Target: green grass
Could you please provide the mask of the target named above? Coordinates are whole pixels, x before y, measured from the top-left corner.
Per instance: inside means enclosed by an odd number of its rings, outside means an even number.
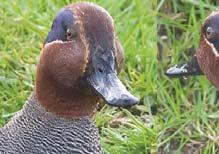
[[[94,2],[104,7],[111,14],[115,21],[117,32],[125,50],[126,63],[123,71],[121,72],[120,77],[132,93],[138,96],[141,100],[140,104],[129,110],[122,110],[110,107],[105,105],[97,114],[96,118],[96,122],[100,131],[102,145],[105,153],[114,154],[136,154],[157,153],[157,139],[161,125],[163,128],[165,124],[158,116],[154,114],[154,105],[158,104],[157,99],[157,76],[156,45],[157,38],[156,33],[156,1],[144,0],[107,0],[96,0]],[[56,12],[65,5],[75,1],[65,0],[60,1],[56,0],[38,0],[34,1],[22,0],[10,1],[0,0],[0,126],[3,126],[22,106],[34,87],[36,66],[42,44],[49,30]],[[165,82],[171,82],[166,79]],[[160,125],[160,121],[164,124]],[[159,84],[166,84],[162,82]],[[167,135],[165,132],[163,135]]]
[[[105,7],[114,18],[118,35],[124,47],[126,60],[124,69],[119,76],[131,92],[141,98],[140,104],[128,110],[113,108],[106,105],[97,113],[96,122],[100,132],[102,145],[106,154],[131,154],[162,153],[199,153],[210,154],[219,153],[219,104],[215,103],[216,93],[215,89],[204,76],[194,77],[190,77],[186,79],[169,79],[163,74],[169,66],[188,60],[194,52],[198,45],[200,26],[204,19],[211,11],[216,9],[219,4],[210,0],[186,0],[182,1],[166,0],[160,0],[156,5],[156,1],[144,0],[107,0],[97,0],[93,2]],[[40,0],[32,2],[27,0],[19,0],[12,2],[0,0],[0,114],[0,126],[3,126],[22,106],[34,87],[36,65],[43,42],[50,28],[51,24],[56,12],[65,5],[74,1],[60,1],[48,1]],[[156,44],[157,40],[163,44],[163,60],[158,62],[156,59]],[[157,37],[157,23],[164,26],[166,40],[162,40],[161,37]]]
[[[191,57],[198,45],[201,25],[207,15],[218,6],[218,1],[202,0],[198,1],[194,0],[174,1],[175,0],[167,1],[163,0],[158,3],[160,11],[158,15],[159,17],[158,24],[163,26],[166,31],[164,35],[168,39],[162,40],[160,36],[158,40],[163,44],[163,59],[158,66],[159,72],[157,84],[159,88],[158,93],[158,102],[157,100],[158,111],[157,116],[159,116],[159,136],[157,142],[160,152],[169,153],[193,153],[214,154],[219,153],[219,104],[215,102],[216,94],[216,90],[204,76],[194,77],[190,77],[186,79],[169,79],[164,74],[167,68],[181,62],[184,62],[191,58]]]

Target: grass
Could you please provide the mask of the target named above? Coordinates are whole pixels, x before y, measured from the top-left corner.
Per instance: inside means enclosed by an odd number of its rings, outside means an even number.
[[[109,11],[115,21],[117,32],[125,50],[126,62],[124,69],[119,76],[132,93],[138,96],[141,100],[140,104],[129,110],[113,108],[105,105],[97,114],[96,118],[96,122],[100,132],[103,149],[105,153],[114,154],[136,154],[157,153],[157,139],[161,125],[160,121],[164,124],[159,115],[155,115],[157,100],[157,76],[156,45],[157,38],[156,33],[156,1],[144,0],[120,0],[122,1],[112,0],[107,1],[101,0],[97,0],[92,1],[102,6]],[[8,1],[0,0],[0,92],[0,126],[3,126],[17,111],[21,109],[25,101],[30,94],[34,87],[36,66],[39,54],[42,47],[42,43],[46,36],[49,30],[56,12],[65,5],[75,1],[65,0],[60,1],[56,0],[50,0],[46,1],[42,0],[32,1],[24,0]],[[170,82],[167,78],[165,82]],[[163,132],[163,137],[167,134]]]
[[[218,1],[202,0],[198,1],[194,0],[174,1],[175,0],[167,1],[163,0],[158,3],[159,8],[158,19],[158,24],[160,29],[159,34],[163,37],[158,37],[158,41],[162,44],[163,48],[162,54],[163,58],[159,63],[158,68],[160,72],[158,76],[157,84],[159,88],[158,93],[158,99],[157,101],[159,121],[159,133],[157,141],[160,153],[193,153],[214,154],[219,153],[219,104],[215,102],[216,94],[216,90],[204,76],[194,77],[190,77],[186,79],[170,79],[165,76],[164,73],[167,68],[181,62],[184,62],[190,59],[198,45],[201,25],[207,15],[218,6]]]
[[[204,76],[194,77],[190,77],[186,79],[169,79],[164,74],[165,70],[170,66],[188,60],[194,52],[198,45],[200,28],[201,24],[205,18],[211,11],[216,9],[218,2],[211,0],[194,0],[174,1],[160,0],[156,5],[156,1],[144,0],[110,0],[108,1],[100,0],[93,1],[106,8],[113,17],[115,21],[117,32],[125,50],[126,61],[124,69],[119,76],[132,93],[138,96],[141,100],[140,104],[128,110],[124,109],[113,108],[105,105],[98,111],[96,118],[96,122],[100,132],[103,149],[106,154],[136,154],[159,153],[197,153],[210,154],[219,153],[219,104],[215,103],[216,93],[215,89]],[[36,65],[39,53],[42,47],[42,43],[48,32],[55,14],[61,7],[74,1],[64,0],[66,1],[45,1],[41,0],[35,1],[19,0],[12,2],[0,0],[0,114],[0,126],[3,126],[22,106],[34,87]],[[156,61],[156,43],[157,41],[163,45],[162,60]],[[159,33],[163,37],[157,37],[156,24],[163,25]]]

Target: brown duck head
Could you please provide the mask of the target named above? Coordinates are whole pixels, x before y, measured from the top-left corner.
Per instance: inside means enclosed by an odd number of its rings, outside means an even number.
[[[215,11],[217,12],[212,12],[205,20],[201,28],[201,32],[199,46],[196,52],[196,54],[190,62],[189,62],[174,66],[167,70],[166,75],[170,76],[171,77],[177,77],[193,75],[200,75],[205,74],[212,84],[218,89],[219,89],[219,11]]]
[[[112,106],[125,107],[135,105],[138,101],[138,99],[128,92],[117,76],[117,72],[121,69],[124,60],[123,53],[123,49],[116,35],[113,19],[108,13],[107,11],[100,7],[91,3],[77,3],[66,6],[58,12],[54,20],[50,31],[45,41],[37,68],[36,89],[36,96],[41,105],[51,112],[62,115],[79,117],[84,116],[92,116],[95,112],[99,99],[101,98],[108,104]]]
[[[201,35],[200,40],[199,47],[196,53],[197,57],[198,63],[201,69],[207,77],[212,84],[218,89],[219,89],[219,13],[218,11],[216,12],[212,12],[206,19],[201,29]]]

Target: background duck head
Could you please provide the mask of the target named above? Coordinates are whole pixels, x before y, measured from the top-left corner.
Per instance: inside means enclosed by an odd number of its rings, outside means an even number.
[[[212,12],[205,20],[201,28],[201,32],[199,46],[194,57],[193,57],[191,61],[172,67],[167,70],[166,75],[170,77],[178,77],[194,75],[201,75],[205,74],[207,77],[216,88],[219,89],[219,77],[218,79],[219,73],[219,22],[219,13],[218,11],[216,12]]]
[[[45,107],[49,111],[68,116],[90,116],[94,114],[98,102],[100,98],[104,99],[107,104],[122,107],[131,106],[137,103],[138,99],[128,92],[117,76],[117,72],[121,69],[123,62],[123,49],[116,35],[113,20],[106,10],[98,6],[91,3],[77,3],[67,6],[59,11],[54,20],[50,31],[45,41],[37,68],[36,87],[36,96],[41,105]]]
[[[196,53],[197,57],[198,63],[201,69],[212,84],[218,89],[219,89],[219,13],[218,11],[216,12],[212,12],[206,19],[203,25],[202,24],[201,35],[200,40],[199,47]]]

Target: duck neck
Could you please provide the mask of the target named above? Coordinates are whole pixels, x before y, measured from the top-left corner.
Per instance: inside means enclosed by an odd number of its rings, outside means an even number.
[[[37,77],[36,86],[36,97],[40,105],[41,105],[49,112],[51,112],[64,117],[73,117],[77,118],[84,117],[91,117],[95,115],[98,104],[99,98],[90,88],[85,85],[84,80],[80,80],[73,86],[64,86],[60,84],[52,78],[49,78],[48,75],[44,77],[44,73],[40,73]]]
[[[30,95],[23,108],[21,111],[22,113],[22,115],[27,115],[27,117],[31,117],[33,119],[37,118],[38,120],[43,119],[51,120],[52,119],[60,120],[60,119],[64,121],[74,121],[87,120],[91,122],[89,123],[93,123],[94,119],[94,118],[90,116],[76,117],[69,117],[61,116],[55,113],[49,111],[43,106],[41,104],[38,100],[37,96],[36,95],[36,91],[34,90],[31,95]],[[41,117],[43,118],[40,118]],[[41,119],[38,119],[39,118]]]

